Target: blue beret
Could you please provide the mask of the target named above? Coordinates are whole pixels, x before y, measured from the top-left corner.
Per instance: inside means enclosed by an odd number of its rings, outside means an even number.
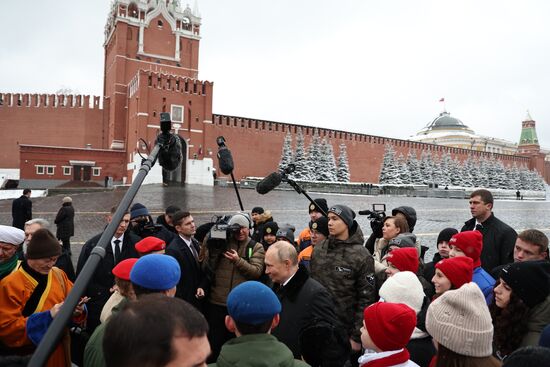
[[[229,315],[236,321],[252,325],[257,325],[268,321],[281,312],[281,303],[273,291],[265,285],[256,281],[247,281],[234,288],[229,294],[227,300],[227,306]]]
[[[142,257],[135,263],[130,273],[130,278],[131,282],[150,290],[157,290],[162,291],[171,289],[177,285],[180,279],[181,273],[180,267],[177,261],[172,256],[161,254],[150,254]]]

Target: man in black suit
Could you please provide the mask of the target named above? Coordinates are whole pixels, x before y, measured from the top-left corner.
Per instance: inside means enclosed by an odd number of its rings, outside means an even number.
[[[202,301],[205,295],[206,281],[199,259],[200,247],[198,242],[193,236],[197,230],[193,218],[189,212],[178,211],[174,214],[172,219],[174,226],[178,233],[175,239],[169,245],[166,250],[166,254],[175,258],[179,263],[181,270],[181,276],[177,288],[175,296],[188,302],[200,310],[202,310]]]
[[[110,290],[114,284],[114,278],[112,270],[116,264],[125,259],[139,257],[134,245],[141,239],[139,237],[127,230],[130,222],[130,213],[126,212],[123,217],[112,238],[110,244],[106,249],[106,255],[100,262],[94,273],[94,274],[83,295],[91,298],[87,304],[88,315],[87,320],[87,328],[90,333],[100,324],[100,316],[102,308],[109,298],[111,294]],[[80,273],[92,250],[97,244],[102,234],[98,234],[85,243],[80,254],[77,265],[77,277]],[[112,216],[108,216],[108,221],[112,221]],[[117,210],[114,207],[110,214]]]
[[[24,189],[22,196],[12,202],[12,215],[13,219],[12,226],[20,229],[24,230],[25,221],[26,222],[32,218],[32,203],[30,199],[31,193],[31,189]]]

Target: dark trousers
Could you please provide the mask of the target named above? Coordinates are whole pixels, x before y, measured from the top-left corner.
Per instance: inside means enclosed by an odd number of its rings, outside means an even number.
[[[70,237],[66,237],[68,238],[58,238],[62,243],[62,247],[69,255],[70,257],[72,254],[70,242]]]
[[[235,337],[235,334],[229,332],[225,326],[225,317],[227,314],[227,307],[207,303],[206,308],[206,316],[209,326],[208,338],[209,340],[212,352],[206,363],[212,363],[216,362],[221,350],[222,345],[229,340]]]

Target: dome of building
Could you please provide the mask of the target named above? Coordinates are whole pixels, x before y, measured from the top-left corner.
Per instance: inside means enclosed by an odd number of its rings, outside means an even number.
[[[449,112],[443,110],[439,115],[430,122],[419,134],[427,134],[432,131],[437,130],[439,131],[444,130],[458,130],[473,133],[473,131],[460,120],[457,118],[451,116]]]

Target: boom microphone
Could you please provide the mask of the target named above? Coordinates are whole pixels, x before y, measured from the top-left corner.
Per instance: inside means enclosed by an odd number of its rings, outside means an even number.
[[[166,171],[173,171],[180,167],[183,158],[182,153],[182,145],[179,137],[171,133],[170,134],[171,124],[171,118],[169,113],[160,113],[160,120],[161,132],[157,138],[157,142],[160,146],[158,157],[159,163]]]
[[[225,140],[223,136],[221,136],[216,139],[216,141],[219,147],[217,155],[219,162],[219,167],[223,174],[228,175],[232,173],[234,169],[234,164],[232,156],[230,151],[225,144]]]
[[[278,172],[273,172],[259,182],[258,183],[256,187],[256,191],[260,194],[263,195],[269,192],[279,185],[281,185],[280,184],[282,180],[282,175]]]

